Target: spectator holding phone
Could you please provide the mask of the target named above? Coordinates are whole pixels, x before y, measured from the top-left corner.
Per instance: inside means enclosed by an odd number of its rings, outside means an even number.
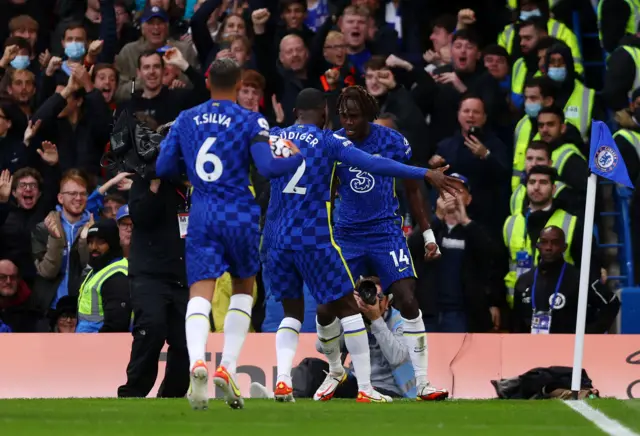
[[[502,223],[507,215],[508,186],[509,166],[506,154],[506,147],[499,138],[486,127],[487,119],[484,102],[479,96],[472,94],[467,94],[462,97],[458,113],[458,122],[460,126],[460,131],[440,142],[437,147],[437,152],[429,161],[429,165],[433,168],[449,165],[452,172],[463,174],[468,178],[470,185],[474,187],[474,201],[469,208],[469,215],[488,229],[490,233],[498,239],[501,233]]]

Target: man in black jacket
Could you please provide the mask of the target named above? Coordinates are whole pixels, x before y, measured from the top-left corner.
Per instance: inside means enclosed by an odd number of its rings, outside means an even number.
[[[511,332],[516,333],[548,334],[553,333],[575,333],[579,288],[580,269],[564,261],[564,253],[567,248],[564,232],[559,227],[551,226],[541,230],[537,247],[540,252],[540,261],[539,265],[520,276],[515,284],[514,303]],[[611,327],[620,308],[620,302],[617,296],[601,283],[600,276],[590,278],[588,290],[588,303],[589,307],[585,333],[604,333]]]
[[[451,175],[465,182],[463,192],[458,199],[446,193],[438,199],[435,217],[430,224],[443,257],[430,262],[424,262],[424,245],[420,231],[414,231],[407,242],[418,274],[417,294],[423,315],[426,330],[432,332],[462,333],[469,332],[487,332],[500,326],[500,308],[506,300],[498,288],[491,286],[490,275],[496,245],[482,225],[467,216],[467,208],[472,201],[468,181],[464,176],[455,173]]]
[[[185,397],[189,386],[189,359],[186,345],[185,326],[186,309],[189,296],[185,268],[185,243],[186,229],[181,224],[180,215],[188,212],[190,204],[190,188],[182,183],[170,183],[158,180],[149,181],[134,175],[129,200],[129,213],[134,224],[129,255],[129,272],[131,287],[131,302],[134,313],[133,341],[130,361],[127,370],[127,383],[118,389],[118,397],[147,397],[157,378],[159,356],[165,342],[169,345],[165,377],[158,393],[158,397]]]

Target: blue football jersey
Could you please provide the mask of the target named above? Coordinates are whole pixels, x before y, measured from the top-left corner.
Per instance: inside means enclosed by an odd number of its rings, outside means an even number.
[[[339,163],[337,167],[337,173],[339,180],[338,194],[340,198],[340,213],[335,225],[336,238],[352,237],[359,238],[363,236],[383,236],[391,233],[395,234],[400,228],[402,220],[397,214],[398,204],[395,189],[395,178],[374,175],[344,163]],[[392,129],[371,123],[369,136],[361,142],[354,142],[355,147],[370,154],[384,157],[402,163],[408,163],[411,157],[411,147],[403,135]],[[341,136],[345,135],[344,129],[335,132]]]
[[[157,165],[158,174],[169,173],[168,168],[172,165],[176,165],[181,156],[184,160],[188,178],[193,186],[191,213],[194,218],[205,215],[210,219],[230,225],[258,224],[260,213],[259,207],[250,189],[251,144],[258,139],[265,142],[268,135],[269,125],[261,114],[247,110],[230,101],[209,100],[207,102],[182,112],[179,116],[161,145],[161,150]]]
[[[349,140],[328,130],[323,130],[313,125],[297,124],[284,129],[272,129],[270,134],[279,136],[295,143],[305,157],[304,161],[293,174],[271,179],[271,191],[265,226],[263,233],[263,244],[265,248],[270,247],[291,250],[305,250],[326,247],[332,245],[331,230],[329,224],[330,200],[331,185],[336,165],[344,148],[354,146]]]

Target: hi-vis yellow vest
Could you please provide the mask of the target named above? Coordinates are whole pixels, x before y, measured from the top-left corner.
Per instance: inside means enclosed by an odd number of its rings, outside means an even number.
[[[564,42],[570,49],[574,62],[576,74],[581,74],[584,72],[583,63],[577,39],[574,33],[564,24],[552,18],[551,17],[548,21],[547,29],[549,36],[553,37]],[[510,24],[505,27],[503,31],[498,37],[498,44],[506,49],[509,54],[511,54],[513,50],[513,45],[517,32],[514,24]]]
[[[577,78],[574,82],[574,89],[564,108],[565,120],[577,127],[584,141],[588,141],[588,135],[591,125],[593,108],[595,96],[595,90],[585,87]]]
[[[621,136],[629,142],[633,146],[640,159],[640,133],[632,130],[626,129],[620,129],[613,134],[614,140],[617,136]]]
[[[505,246],[509,249],[509,271],[504,279],[508,291],[507,300],[511,307],[513,303],[514,290],[517,279],[516,266],[517,268],[516,253],[521,251],[525,251],[531,256],[533,256],[532,243],[526,230],[525,217],[521,214],[514,214],[507,218],[503,227],[503,237]],[[553,214],[547,222],[545,227],[552,226],[556,226],[562,229],[565,235],[567,246],[564,257],[567,262],[573,265],[574,261],[571,255],[571,249],[574,238],[574,233],[577,221],[576,217],[562,210],[558,209]],[[534,259],[534,266],[538,264],[538,254]]]
[[[513,66],[512,71],[512,83],[511,81],[512,92],[516,94],[523,94],[528,70],[523,57],[517,59]],[[542,72],[538,70],[534,73],[533,77],[538,77],[542,76]]]
[[[513,192],[510,198],[510,213],[513,215],[522,213],[527,191],[525,184],[520,184]],[[554,183],[556,189],[554,194],[554,198],[557,198],[558,196],[567,186],[565,183],[558,181]]]
[[[114,275],[120,273],[128,276],[128,260],[124,258],[116,262],[110,264],[94,274],[93,270],[88,273],[80,288],[78,304],[78,320],[83,320],[91,322],[104,322],[104,315],[101,292],[101,287],[105,281]]]
[[[617,50],[621,49],[626,51],[631,57],[634,63],[635,67],[635,76],[634,81],[632,87],[628,91],[628,97],[631,101],[631,97],[634,90],[640,87],[640,49],[634,47],[628,46],[622,46],[617,48]]]
[[[630,11],[630,15],[627,21],[625,29],[625,33],[632,35],[636,34],[638,25],[640,24],[640,0],[623,0],[629,5]],[[597,22],[599,34],[599,39],[602,45],[602,23],[601,25],[602,17],[602,5],[607,0],[600,0],[598,4],[597,11]]]

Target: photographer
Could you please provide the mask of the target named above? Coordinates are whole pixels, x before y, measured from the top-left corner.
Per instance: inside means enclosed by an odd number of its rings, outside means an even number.
[[[127,370],[127,383],[118,389],[118,397],[147,397],[157,378],[159,356],[165,342],[169,344],[165,377],[157,397],[185,397],[189,386],[189,362],[185,334],[185,316],[189,293],[187,285],[184,260],[186,228],[185,218],[188,214],[190,203],[190,187],[180,181],[172,182],[153,180],[135,174],[130,192],[129,211],[133,226],[129,256],[129,272],[131,283],[131,302],[134,313],[133,341],[130,361]]]
[[[395,398],[405,397],[414,399],[416,394],[414,373],[408,351],[403,340],[403,322],[399,312],[391,307],[392,295],[384,296],[379,277],[361,277],[356,284],[355,298],[367,325],[371,363],[371,381],[374,388],[382,394]],[[292,371],[294,398],[311,398],[322,383],[329,368],[326,361],[314,358],[306,358]],[[355,398],[358,394],[358,387],[352,364],[347,370],[347,378],[338,388],[332,398]],[[273,397],[273,393],[267,391],[265,387],[257,383],[251,383],[251,398],[266,398]],[[341,349],[346,353],[343,334],[340,338]],[[323,352],[318,340],[316,346],[318,351]]]

